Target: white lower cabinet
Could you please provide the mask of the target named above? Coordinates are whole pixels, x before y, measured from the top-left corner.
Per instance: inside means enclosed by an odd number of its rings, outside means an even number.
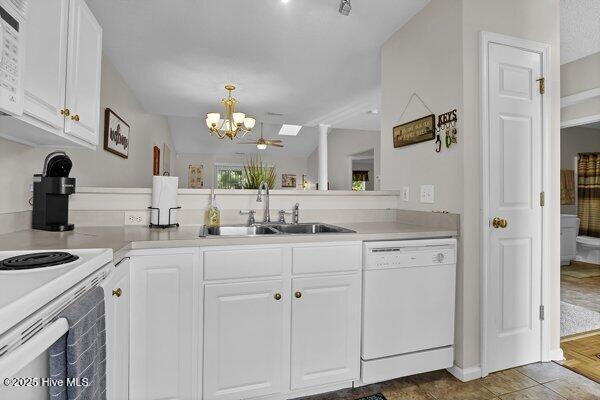
[[[129,386],[129,339],[130,275],[130,264],[128,259],[124,259],[119,263],[107,280],[101,284],[105,294],[105,306],[107,353],[107,374],[106,378],[107,384],[107,400],[120,400],[128,398]]]
[[[359,378],[360,364],[360,341],[361,277],[359,272],[352,275],[300,278],[295,278],[291,281],[293,286],[291,337],[291,389],[299,389],[343,381],[355,380]]]
[[[205,290],[204,342],[204,399],[221,399],[236,400],[278,393],[282,391],[282,358],[284,323],[284,306],[282,280],[277,280],[255,282],[206,285]]]
[[[167,399],[191,399],[198,398],[199,322],[200,312],[198,262],[197,250],[189,253],[156,253],[132,256],[131,261],[131,320],[130,399],[150,400]]]

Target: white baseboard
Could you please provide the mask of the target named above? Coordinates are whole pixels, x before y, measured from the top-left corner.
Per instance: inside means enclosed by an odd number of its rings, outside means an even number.
[[[550,360],[555,361],[559,361],[564,360],[564,356],[563,351],[561,348],[556,348],[558,349],[554,349],[550,350],[549,355]]]
[[[465,382],[481,378],[482,374],[480,366],[476,366],[465,368],[457,367],[459,366],[455,365],[450,368],[446,370],[458,379],[463,382]]]

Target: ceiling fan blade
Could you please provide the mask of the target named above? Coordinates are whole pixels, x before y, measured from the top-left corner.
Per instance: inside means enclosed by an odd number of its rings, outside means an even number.
[[[285,146],[281,144],[271,143],[267,143],[267,145],[274,147],[278,147],[282,148]]]
[[[258,143],[256,142],[238,142],[235,144],[248,145],[255,145]]]
[[[267,141],[274,143],[278,143],[282,142],[282,140],[276,139],[267,139]]]

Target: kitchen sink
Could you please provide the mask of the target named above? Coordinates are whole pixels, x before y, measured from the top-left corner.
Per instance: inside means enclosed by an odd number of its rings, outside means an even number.
[[[354,233],[354,231],[344,228],[327,224],[315,223],[302,223],[298,224],[290,224],[274,225],[273,228],[284,234],[308,234],[331,233]]]
[[[254,225],[252,226],[230,226],[210,227],[206,229],[206,233],[211,236],[252,236],[261,235],[278,234],[281,233],[269,226]]]
[[[248,236],[271,235],[317,234],[336,233],[354,233],[356,232],[345,228],[327,224],[319,223],[301,223],[299,224],[257,224],[249,226],[237,225],[233,225],[209,228],[204,228],[201,233],[201,236]]]

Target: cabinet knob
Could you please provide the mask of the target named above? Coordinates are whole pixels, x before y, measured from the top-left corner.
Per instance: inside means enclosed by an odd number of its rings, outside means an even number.
[[[281,300],[282,296],[280,293],[275,293],[274,297],[277,301]]]
[[[300,291],[296,291],[295,293],[295,297],[298,298],[298,299],[302,297],[302,293]]]
[[[61,116],[62,115],[66,117],[70,116],[70,110],[67,108],[60,111]]]
[[[77,122],[81,121],[80,120],[80,119],[79,115],[75,115],[71,117],[71,119]]]
[[[121,288],[117,288],[117,289],[112,291],[112,295],[118,297],[120,297],[122,294],[122,290]]]

